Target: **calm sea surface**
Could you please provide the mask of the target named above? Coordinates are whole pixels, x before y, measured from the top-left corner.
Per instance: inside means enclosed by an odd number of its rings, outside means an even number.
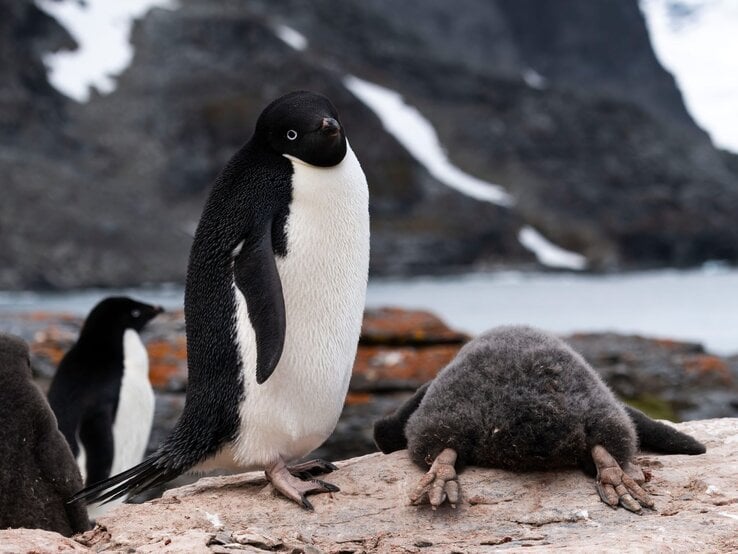
[[[370,283],[367,302],[370,307],[389,305],[430,310],[438,314],[454,327],[475,333],[499,324],[526,323],[562,333],[581,331],[613,331],[698,341],[714,352],[724,354],[738,353],[738,270],[714,268],[691,271],[659,271],[601,276],[512,272],[458,276],[446,278],[378,279]],[[141,288],[119,291],[87,290],[61,294],[42,294],[27,292],[0,293],[0,311],[63,311],[84,315],[103,295],[123,293],[173,309],[182,307],[183,295],[181,287]]]

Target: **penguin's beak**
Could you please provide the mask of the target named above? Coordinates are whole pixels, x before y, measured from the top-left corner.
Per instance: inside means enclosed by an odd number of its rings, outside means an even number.
[[[333,137],[338,135],[341,129],[340,125],[336,119],[328,117],[323,118],[320,130],[325,135]]]

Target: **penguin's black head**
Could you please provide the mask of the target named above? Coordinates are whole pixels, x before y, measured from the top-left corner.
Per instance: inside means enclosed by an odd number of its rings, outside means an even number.
[[[346,138],[337,111],[329,99],[322,95],[306,91],[295,91],[277,99],[264,109],[257,122],[254,138],[262,142],[278,153],[298,159],[311,165],[323,167],[335,166],[343,160],[347,150]]]
[[[129,328],[139,332],[152,319],[164,311],[161,307],[151,305],[136,301],[127,297],[108,297],[97,304],[87,317],[84,328],[92,328],[107,329],[113,331],[124,331]]]

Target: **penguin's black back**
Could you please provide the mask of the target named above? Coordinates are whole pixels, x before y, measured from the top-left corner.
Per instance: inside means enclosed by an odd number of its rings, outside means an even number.
[[[292,165],[287,159],[271,152],[252,139],[237,152],[222,171],[212,189],[200,220],[190,254],[185,291],[185,314],[188,354],[188,388],[184,411],[174,430],[161,449],[162,463],[178,472],[194,465],[236,437],[240,425],[239,408],[243,393],[240,355],[237,338],[236,303],[233,279],[233,252],[238,248],[249,248],[240,242],[254,234],[249,230],[269,223],[271,227],[271,241],[275,255],[287,256],[286,224],[291,196]],[[267,222],[274,205],[285,206],[272,222]]]
[[[31,380],[27,346],[20,339],[0,334],[0,497],[2,504],[0,511],[0,529],[10,527],[39,528],[58,532],[66,536],[89,529],[89,523],[85,508],[80,504],[67,504],[66,500],[81,486],[82,482],[78,467],[64,438],[58,429],[53,413],[40,391]]]
[[[421,403],[409,419],[405,428],[411,458],[422,466],[447,447],[457,450],[459,463],[519,470],[534,470],[570,466],[589,467],[590,449],[600,443],[621,463],[629,460],[637,449],[637,438],[634,426],[621,405],[591,367],[564,342],[550,334],[527,327],[512,326],[494,329],[472,340],[430,385]]]

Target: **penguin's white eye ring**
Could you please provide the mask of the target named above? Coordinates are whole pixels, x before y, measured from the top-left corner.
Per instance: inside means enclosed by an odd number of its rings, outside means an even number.
[[[132,317],[136,318],[140,317],[141,313],[141,311],[137,309],[133,309],[131,313]]]
[[[296,139],[298,135],[296,131],[291,129],[287,131],[286,136],[288,140],[292,141],[296,140]]]

